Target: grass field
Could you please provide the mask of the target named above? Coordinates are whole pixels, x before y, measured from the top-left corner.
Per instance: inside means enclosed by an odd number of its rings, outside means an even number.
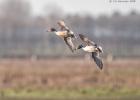
[[[140,100],[140,60],[138,59],[133,60],[129,59],[125,60],[122,59],[109,62],[104,61],[104,69],[101,71],[97,68],[93,61],[90,61],[82,59],[48,59],[32,60],[28,59],[24,60],[14,59],[0,59],[0,98],[2,98],[2,100],[12,100],[10,99],[17,100],[21,99],[19,100],[42,100],[46,98],[51,98],[46,100],[66,100],[64,99],[71,100],[81,100],[81,98],[84,100],[98,100]]]

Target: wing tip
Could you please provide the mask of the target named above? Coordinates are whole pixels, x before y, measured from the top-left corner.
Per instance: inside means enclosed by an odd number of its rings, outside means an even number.
[[[103,65],[99,66],[98,66],[100,70],[103,70]]]

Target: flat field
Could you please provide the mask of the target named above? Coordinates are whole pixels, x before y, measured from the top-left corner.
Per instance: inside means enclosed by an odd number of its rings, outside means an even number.
[[[16,100],[45,100],[47,97],[47,100],[79,100],[133,100],[140,100],[140,59],[121,59],[115,60],[111,62],[104,61],[104,66],[103,70],[99,70],[96,66],[94,62],[92,60],[80,59],[67,59],[62,58],[64,59],[41,59],[37,60],[25,59],[0,59],[0,98],[2,98],[2,100]],[[39,99],[34,99],[37,98]]]

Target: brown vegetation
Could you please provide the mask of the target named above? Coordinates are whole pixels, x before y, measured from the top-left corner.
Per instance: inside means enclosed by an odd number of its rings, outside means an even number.
[[[10,88],[28,88],[35,89],[40,88],[38,89],[57,88],[61,88],[59,89],[65,88],[74,89],[78,88],[99,87],[109,87],[118,88],[125,87],[136,88],[140,88],[140,77],[139,79],[140,73],[139,74],[140,67],[140,60],[118,60],[108,63],[104,61],[105,65],[103,70],[101,71],[96,67],[93,61],[87,61],[83,59],[59,59],[33,60],[28,60],[30,59],[23,60],[13,59],[15,60],[9,59],[1,59],[0,62],[0,87],[1,89]]]

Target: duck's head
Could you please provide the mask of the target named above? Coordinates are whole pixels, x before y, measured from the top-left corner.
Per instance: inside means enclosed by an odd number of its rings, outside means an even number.
[[[46,31],[48,32],[56,32],[58,31],[54,28],[50,28],[50,29]]]
[[[103,50],[101,46],[98,46],[97,48],[100,53],[103,53]]]
[[[77,49],[80,49],[84,47],[82,44],[78,46]]]

